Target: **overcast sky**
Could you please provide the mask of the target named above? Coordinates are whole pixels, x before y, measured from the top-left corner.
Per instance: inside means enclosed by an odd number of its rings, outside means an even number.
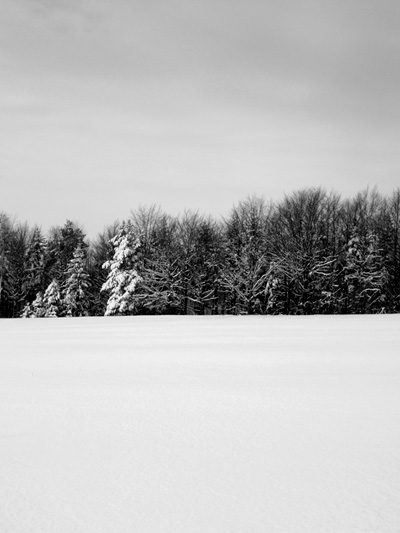
[[[43,227],[64,223],[67,218],[81,223],[91,237],[115,220],[126,218],[137,205],[157,204],[173,215],[189,208],[205,214],[226,215],[234,204],[252,194],[278,200],[294,190],[312,186],[334,189],[346,198],[375,183],[383,194],[390,194],[400,183],[400,2],[389,0],[0,0],[0,210]]]

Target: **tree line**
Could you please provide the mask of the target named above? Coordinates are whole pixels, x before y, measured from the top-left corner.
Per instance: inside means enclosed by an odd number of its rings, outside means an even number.
[[[102,315],[141,314],[334,314],[400,312],[400,188],[390,196],[383,196],[375,189],[361,192],[351,199],[342,199],[339,194],[318,188],[308,188],[291,193],[278,202],[266,202],[263,198],[249,197],[233,207],[227,218],[217,219],[188,210],[179,216],[171,216],[154,206],[139,208],[131,213],[129,220],[109,225],[93,240],[88,239],[79,225],[68,220],[64,225],[53,227],[45,236],[40,228],[16,221],[5,213],[0,213],[0,317],[98,316]]]

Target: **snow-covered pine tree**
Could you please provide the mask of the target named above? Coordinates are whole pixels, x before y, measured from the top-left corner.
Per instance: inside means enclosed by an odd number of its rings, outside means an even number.
[[[55,227],[51,228],[49,237],[47,241],[46,267],[47,283],[55,278],[61,286],[64,282],[68,264],[72,258],[74,252],[79,244],[84,250],[87,246],[85,242],[85,235],[82,229],[73,222],[68,219],[63,227]]]
[[[117,233],[121,224],[116,221],[112,225],[105,227],[103,232],[92,242],[88,251],[88,261],[87,268],[90,275],[90,289],[88,290],[90,303],[89,314],[97,316],[104,315],[107,304],[108,295],[104,292],[100,292],[102,287],[107,278],[107,273],[102,267],[104,263],[113,257],[114,249],[111,240]]]
[[[30,304],[26,304],[21,313],[21,318],[41,318],[45,316],[46,312],[44,300],[42,292],[39,291],[36,296],[35,300]]]
[[[44,294],[43,300],[43,304],[45,311],[44,315],[46,318],[53,317],[57,317],[61,315],[62,310],[60,290],[58,282],[54,279],[47,288]]]
[[[80,244],[79,244],[75,250],[72,258],[67,265],[66,278],[64,285],[64,291],[63,302],[67,316],[86,316],[89,305],[87,289],[89,288],[89,275],[85,269],[85,253]]]
[[[42,287],[44,275],[45,265],[46,242],[39,227],[35,227],[32,232],[31,236],[25,256],[24,267],[25,272],[23,286],[25,294],[25,300],[31,303]]]
[[[20,317],[23,318],[31,318],[35,317],[34,312],[33,314],[32,304],[28,304],[30,303],[26,304],[22,310]]]
[[[111,240],[114,250],[113,258],[103,264],[103,268],[109,271],[107,279],[100,290],[110,292],[105,313],[106,316],[111,315],[121,315],[132,314],[136,308],[136,302],[135,293],[137,286],[142,280],[137,270],[140,242],[134,233],[132,224],[129,220],[127,223],[123,222],[117,234]]]

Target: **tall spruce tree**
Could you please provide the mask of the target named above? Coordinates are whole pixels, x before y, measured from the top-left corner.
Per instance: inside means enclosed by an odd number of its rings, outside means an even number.
[[[86,261],[84,252],[82,248],[79,244],[67,266],[66,277],[64,285],[64,291],[63,302],[65,310],[67,316],[85,316],[89,307],[88,295],[89,284],[89,275],[86,271],[85,266]]]
[[[55,278],[61,286],[63,284],[69,261],[72,259],[75,249],[80,245],[84,251],[87,247],[85,240],[85,235],[82,230],[78,225],[68,219],[63,227],[56,227],[51,229],[47,249],[47,262],[46,266],[47,282],[48,283]]]
[[[114,250],[113,258],[103,264],[103,268],[109,271],[107,278],[101,290],[110,292],[105,313],[106,316],[113,315],[123,315],[132,314],[136,311],[137,303],[135,292],[138,285],[142,279],[137,270],[140,242],[134,233],[131,221],[126,222],[128,223],[123,222],[116,236],[111,239]]]
[[[58,282],[54,279],[47,288],[44,294],[43,299],[43,305],[45,312],[44,316],[47,318],[57,317],[62,315],[62,303],[60,289]]]
[[[43,287],[45,268],[46,242],[39,227],[35,227],[31,233],[25,256],[24,275],[24,285],[25,300],[29,303],[33,301],[38,293]]]

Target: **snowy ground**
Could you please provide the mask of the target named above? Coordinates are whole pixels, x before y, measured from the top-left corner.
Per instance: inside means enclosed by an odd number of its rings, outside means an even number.
[[[4,533],[81,533],[214,532],[232,533],[307,532],[392,533],[400,531],[400,315],[345,317],[150,317],[0,320],[0,532]]]

